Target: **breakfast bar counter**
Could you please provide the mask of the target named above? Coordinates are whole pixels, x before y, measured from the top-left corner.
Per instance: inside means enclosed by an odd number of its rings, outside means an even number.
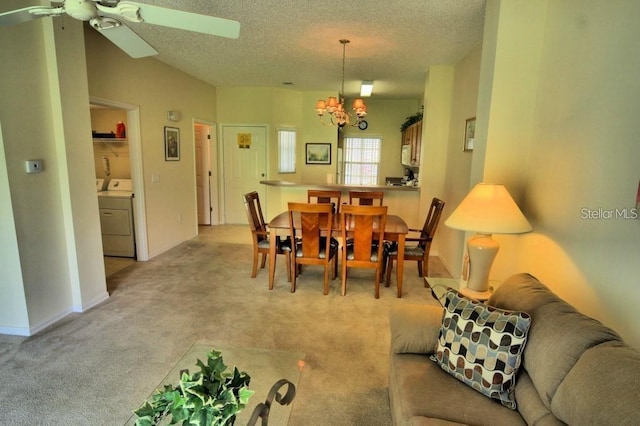
[[[266,204],[265,219],[270,220],[280,213],[288,209],[288,202],[307,202],[307,191],[312,189],[327,190],[342,190],[342,198],[341,203],[349,203],[348,191],[384,191],[383,204],[388,206],[388,214],[401,216],[410,227],[422,227],[424,218],[419,216],[420,187],[408,186],[371,186],[330,184],[320,183],[314,184],[304,183],[306,184],[277,180],[264,180],[259,183],[266,185]],[[263,200],[263,209],[265,202]]]
[[[356,191],[381,191],[403,191],[418,192],[420,188],[415,186],[398,186],[392,185],[378,186],[374,186],[331,184],[303,184],[278,180],[264,180],[259,183],[269,186],[288,188],[316,189],[327,190],[340,190],[344,192],[347,192],[351,190]]]

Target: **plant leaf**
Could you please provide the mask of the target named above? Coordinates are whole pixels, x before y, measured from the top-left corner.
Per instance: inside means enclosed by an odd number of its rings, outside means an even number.
[[[207,353],[207,364],[198,359],[196,364],[200,370],[191,375],[188,370],[181,371],[180,380],[177,386],[165,385],[162,390],[157,390],[152,396],[150,402],[146,401],[139,409],[133,412],[137,415],[136,425],[147,426],[157,425],[163,417],[171,416],[170,424],[197,425],[229,425],[235,420],[237,413],[245,407],[249,399],[255,392],[249,389],[250,377],[246,372],[240,372],[235,366],[232,372],[228,372],[223,360],[221,352],[213,350]]]

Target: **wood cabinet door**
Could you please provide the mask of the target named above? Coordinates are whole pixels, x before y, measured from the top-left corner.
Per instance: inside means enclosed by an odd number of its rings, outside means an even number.
[[[411,154],[412,164],[414,166],[419,166],[420,162],[421,145],[422,127],[422,121],[420,121],[411,126],[415,129],[413,129],[413,134]]]

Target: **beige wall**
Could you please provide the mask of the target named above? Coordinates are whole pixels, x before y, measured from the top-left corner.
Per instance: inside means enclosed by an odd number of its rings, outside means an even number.
[[[640,272],[640,223],[635,219],[613,218],[585,219],[583,209],[591,211],[625,209],[631,215],[638,187],[640,148],[635,133],[640,66],[636,43],[640,35],[635,19],[640,12],[640,4],[632,0],[607,3],[596,1],[492,1],[488,2],[478,106],[478,139],[484,134],[484,157],[474,154],[470,186],[476,178],[505,183],[533,225],[534,232],[523,236],[500,236],[501,250],[492,271],[492,278],[501,280],[514,272],[527,271],[535,275],[579,309],[613,327],[632,345],[640,348],[640,328],[635,320],[636,302],[640,295],[637,283]]]
[[[42,25],[34,25],[11,31],[6,28],[0,28],[0,48],[7,57],[16,57],[13,61],[0,61],[1,74],[0,119],[2,126],[2,156],[4,161],[0,169],[2,179],[1,222],[2,271],[6,271],[0,284],[3,296],[0,300],[0,325],[4,333],[19,334],[28,334],[30,329],[28,298],[34,280],[30,274],[23,275],[23,259],[31,255],[43,255],[48,249],[59,250],[59,240],[52,242],[47,239],[42,248],[33,247],[38,229],[30,236],[28,231],[30,222],[41,220],[48,226],[59,225],[59,203],[54,204],[57,211],[45,217],[41,209],[30,211],[26,208],[32,195],[40,203],[39,196],[46,197],[46,193],[57,192],[57,182],[50,177],[54,166],[51,152],[44,152],[47,133],[51,131],[51,121],[47,106],[47,82],[38,70],[45,67],[43,32]],[[25,159],[46,157],[48,161],[45,166],[49,172],[33,176],[23,175],[21,165]],[[59,281],[67,279],[67,274],[56,268],[51,277],[54,288]],[[17,0],[3,4],[1,11],[19,7]],[[21,111],[29,111],[29,119],[41,125],[29,125]],[[22,79],[31,80],[29,84],[19,84]],[[54,260],[65,261],[53,252]],[[32,48],[23,53],[25,44]],[[54,305],[63,306],[54,298]]]
[[[2,205],[11,207],[2,211],[2,242],[3,264],[2,297],[0,301],[0,331],[12,334],[32,334],[74,311],[84,311],[107,298],[93,172],[92,152],[86,136],[90,132],[86,75],[82,72],[85,61],[81,22],[68,22],[64,30],[53,25],[51,20],[44,19],[15,26],[0,28],[0,49],[8,60],[2,61],[0,85],[0,119],[2,123],[4,155]],[[44,170],[38,174],[25,174],[24,163],[28,159],[44,159]],[[23,2],[2,2],[2,11],[23,6]]]
[[[89,92],[92,97],[139,106],[143,181],[144,187],[149,256],[154,256],[197,234],[197,221],[195,183],[195,155],[192,119],[196,118],[214,122],[216,115],[216,88],[187,75],[152,58],[132,59],[95,31],[87,31],[85,35],[87,46],[87,65],[89,81]],[[180,161],[164,161],[164,126],[177,127],[180,131]],[[170,122],[166,119],[168,110],[179,111],[182,119],[178,122]],[[158,177],[157,181],[152,182],[152,175]]]
[[[540,84],[536,99],[530,154],[529,186],[526,202],[536,233],[523,239],[520,259],[526,266],[536,264],[536,273],[544,279],[553,277],[555,287],[560,294],[573,300],[582,309],[611,324],[632,343],[640,348],[640,327],[635,319],[640,289],[637,285],[640,272],[640,221],[619,218],[589,220],[582,217],[582,209],[629,209],[634,208],[640,175],[638,168],[640,153],[636,130],[638,109],[640,62],[637,45],[640,33],[636,18],[640,13],[640,3],[629,0],[610,3],[589,1],[586,9],[583,2],[550,2],[544,38],[544,49],[540,61]]]
[[[430,69],[426,83],[425,100],[427,115],[424,138],[433,142],[426,145],[423,153],[429,166],[424,170],[430,181],[425,183],[426,191],[422,191],[421,206],[424,212],[434,196],[438,197],[446,203],[432,248],[433,253],[439,256],[448,270],[455,276],[460,276],[462,265],[465,242],[464,234],[445,226],[444,222],[468,192],[472,158],[477,155],[477,151],[463,151],[465,120],[476,116],[478,93],[478,84],[482,47],[478,46],[459,62],[453,66],[437,66]]]

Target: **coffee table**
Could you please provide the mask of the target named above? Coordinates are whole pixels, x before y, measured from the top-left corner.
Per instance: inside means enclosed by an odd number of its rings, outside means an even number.
[[[246,407],[238,414],[235,425],[246,425],[257,405],[264,402],[272,386],[280,379],[286,379],[297,387],[304,367],[305,353],[253,348],[223,347],[205,343],[196,343],[188,350],[156,388],[161,388],[166,384],[176,384],[179,380],[181,370],[188,369],[191,374],[199,370],[195,363],[199,359],[206,363],[207,353],[214,349],[221,352],[223,359],[228,371],[232,371],[235,365],[240,372],[245,371],[251,378],[249,388],[255,391]],[[269,425],[287,425],[294,400],[292,404],[284,406],[274,403],[269,414]],[[134,414],[125,425],[135,425],[136,417]],[[149,394],[149,399],[155,390]],[[145,401],[139,401],[141,405]]]

